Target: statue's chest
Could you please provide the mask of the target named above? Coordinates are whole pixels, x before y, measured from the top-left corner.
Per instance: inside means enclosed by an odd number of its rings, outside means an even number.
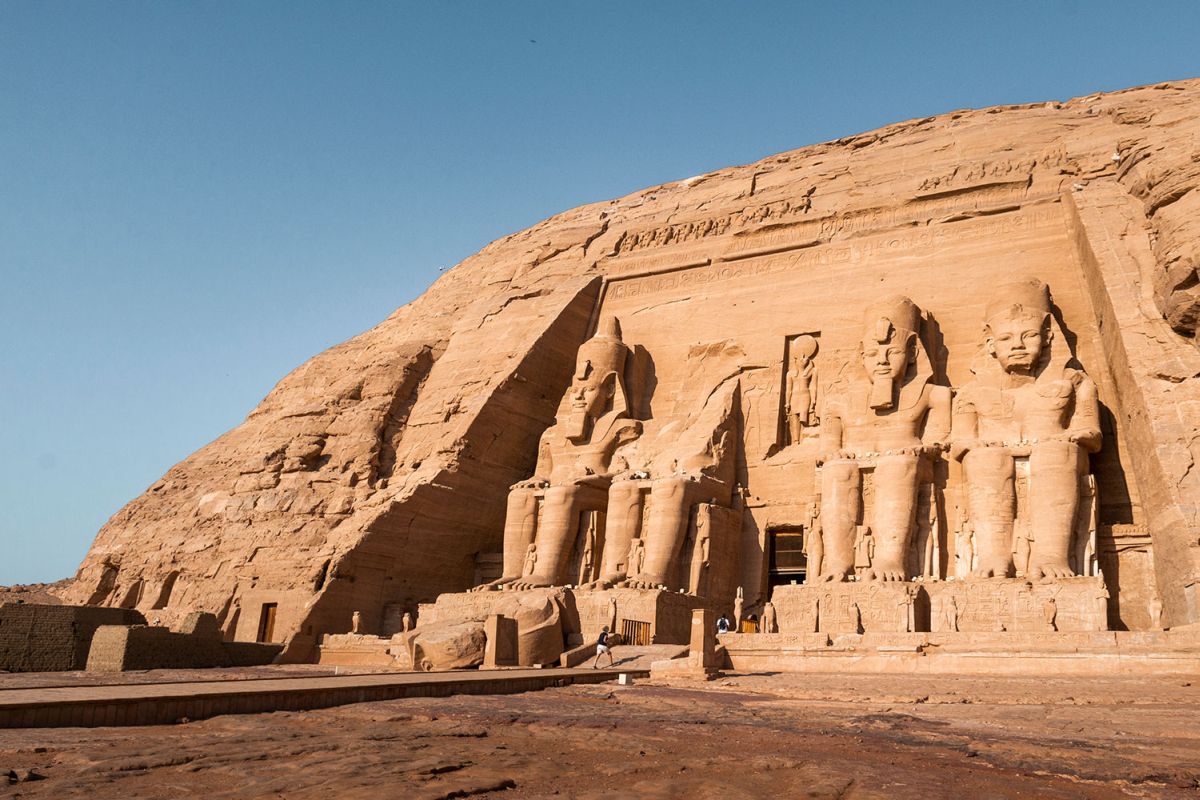
[[[976,407],[982,419],[1000,423],[1009,422],[1022,426],[1050,421],[1061,422],[1069,412],[1073,397],[1073,387],[1069,381],[1054,381],[1043,384],[1034,384],[1008,389],[989,388],[980,392],[976,399]]]
[[[847,415],[846,423],[848,428],[863,430],[913,430],[923,421],[927,410],[923,402],[919,402],[907,408],[878,411],[868,407],[865,397],[855,398],[851,413]]]

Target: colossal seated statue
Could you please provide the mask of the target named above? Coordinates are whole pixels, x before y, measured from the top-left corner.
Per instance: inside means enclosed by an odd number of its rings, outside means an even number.
[[[527,588],[564,585],[571,582],[568,573],[583,511],[605,511],[612,477],[610,467],[617,449],[640,436],[643,424],[632,417],[627,372],[631,372],[631,350],[622,340],[618,319],[610,317],[603,320],[596,334],[579,348],[573,382],[561,400],[555,423],[542,434],[534,477],[513,486],[509,494],[505,524],[502,577],[476,589]]]
[[[612,548],[606,551],[601,586],[616,584],[636,588],[689,589],[693,580],[680,574],[681,555],[693,520],[693,510],[700,502],[727,507],[732,503],[736,439],[734,430],[739,395],[737,381],[732,381],[710,394],[700,412],[664,426],[652,442],[640,445],[658,451],[645,469],[630,473],[630,480],[613,482],[613,492],[625,492],[620,503],[629,509],[625,519],[640,519],[647,504],[643,555],[637,564],[618,565],[622,544],[635,533],[633,526],[613,530]],[[704,550],[703,539],[709,533],[701,530],[696,534]]]
[[[974,531],[977,565],[974,577],[1007,577],[1014,568],[1014,550],[1024,563],[1018,565],[1030,579],[1068,577],[1076,574],[1070,565],[1071,544],[1080,504],[1081,478],[1088,470],[1087,454],[1098,451],[1101,441],[1096,386],[1082,370],[1069,365],[1073,355],[1053,315],[1049,291],[1039,280],[1026,280],[1001,287],[985,310],[984,347],[972,368],[976,377],[958,391],[953,412],[952,456],[963,462],[970,522]],[[1027,483],[1027,511],[1018,518],[1018,478]]]
[[[842,386],[832,388],[821,413],[821,563],[818,581],[843,581],[855,574],[856,550],[861,525],[869,525],[874,545],[869,566],[861,570],[861,580],[906,581],[908,552],[915,524],[919,486],[931,480],[933,457],[941,451],[950,428],[951,392],[947,387],[931,384],[932,366],[920,336],[923,312],[907,297],[891,296],[866,309],[860,365]],[[864,476],[870,476],[873,509],[864,514]]]

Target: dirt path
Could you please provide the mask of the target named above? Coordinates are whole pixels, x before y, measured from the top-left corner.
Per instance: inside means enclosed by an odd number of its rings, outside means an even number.
[[[1200,798],[1200,690],[1187,679],[1008,679],[782,675],[733,677],[700,687],[655,685],[571,687],[511,696],[469,696],[370,703],[313,712],[221,717],[197,723],[149,728],[0,731],[0,770],[33,771],[46,778],[0,786],[0,796],[40,798],[160,798],[165,797],[404,798],[495,797],[644,798],[911,798]]]

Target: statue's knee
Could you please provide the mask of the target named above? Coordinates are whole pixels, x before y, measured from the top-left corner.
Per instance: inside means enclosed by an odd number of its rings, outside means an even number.
[[[528,489],[518,489],[510,491],[508,499],[508,507],[511,512],[519,512],[530,508],[536,504],[536,498],[532,490]]]
[[[855,483],[859,472],[857,465],[849,462],[837,462],[824,465],[822,469],[824,481],[828,482],[830,485],[841,486],[851,485]]]
[[[1079,465],[1082,449],[1075,443],[1064,441],[1041,442],[1034,446],[1030,456],[1030,466],[1031,472],[1048,470],[1059,471],[1075,471]]]
[[[546,490],[545,497],[545,502],[548,507],[560,507],[570,503],[574,494],[573,487],[563,486],[553,486]]]
[[[619,506],[624,506],[629,505],[635,502],[639,493],[639,488],[636,483],[629,481],[620,481],[612,484],[609,490],[609,501],[610,505]]]
[[[895,482],[900,481],[911,483],[915,482],[919,464],[919,456],[892,456],[882,457],[877,461],[876,478]]]
[[[670,500],[681,498],[686,491],[687,479],[681,477],[674,476],[655,480],[652,484],[651,496],[656,499],[665,500]]]
[[[964,460],[964,464],[968,473],[975,472],[983,474],[989,474],[1002,473],[1007,475],[1012,470],[1012,458],[1006,449],[994,447],[985,447],[975,449],[968,453]]]

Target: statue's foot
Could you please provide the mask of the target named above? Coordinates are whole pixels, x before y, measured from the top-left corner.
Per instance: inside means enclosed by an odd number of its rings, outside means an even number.
[[[998,578],[1004,578],[1008,576],[1009,569],[1007,565],[993,564],[991,565],[981,565],[970,573],[971,578],[983,579],[995,577]]]
[[[873,569],[864,574],[862,579],[868,581],[891,582],[903,582],[907,580],[903,570],[889,569],[884,569]]]
[[[846,568],[844,569],[839,569],[823,572],[817,579],[818,582],[826,583],[841,582],[848,581],[850,575],[854,573],[852,568]]]
[[[534,576],[532,576],[515,581],[509,584],[509,588],[516,590],[526,590],[540,588],[545,588],[553,586],[553,581],[547,578]]]
[[[596,580],[588,583],[581,587],[585,589],[600,590],[613,588],[622,584],[626,576],[618,573],[603,576]]]
[[[601,579],[582,584],[577,588],[581,590],[592,590],[590,591],[609,589],[615,585],[611,582]]]
[[[1064,562],[1055,562],[1047,564],[1040,564],[1031,568],[1029,574],[1030,580],[1049,580],[1073,577],[1077,574]]]
[[[657,589],[665,582],[660,578],[655,576],[642,574],[632,577],[623,584],[631,588],[646,589]]]
[[[505,576],[494,581],[476,586],[467,591],[473,592],[490,591],[497,591],[517,580],[517,577]]]

